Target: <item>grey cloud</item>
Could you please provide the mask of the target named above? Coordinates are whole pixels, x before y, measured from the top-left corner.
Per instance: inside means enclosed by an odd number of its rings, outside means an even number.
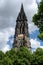
[[[0,29],[4,29],[3,28],[15,26],[16,19],[18,14],[20,10],[21,4],[23,1],[25,11],[29,22],[31,21],[31,18],[36,11],[37,10],[30,11],[33,9],[28,9],[29,7],[29,5],[33,4],[34,0],[3,0],[5,1],[3,5],[4,7],[1,7],[0,10]],[[6,5],[4,5],[4,4],[5,4]],[[34,11],[34,12],[33,13],[33,11]]]

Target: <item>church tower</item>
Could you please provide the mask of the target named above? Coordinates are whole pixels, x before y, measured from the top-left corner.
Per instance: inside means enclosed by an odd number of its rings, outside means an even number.
[[[29,38],[28,25],[27,19],[26,15],[24,11],[23,5],[22,3],[20,11],[17,18],[16,23],[15,32],[13,45],[14,48],[18,48],[24,46],[25,46],[31,49],[31,44]]]

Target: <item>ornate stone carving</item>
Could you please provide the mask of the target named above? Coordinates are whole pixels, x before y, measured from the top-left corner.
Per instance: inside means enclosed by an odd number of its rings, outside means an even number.
[[[15,31],[14,40],[13,47],[17,47],[18,48],[22,46],[25,46],[31,49],[31,44],[29,38],[28,25],[27,18],[24,11],[23,4],[21,5],[21,9],[17,18],[16,22],[16,26]]]

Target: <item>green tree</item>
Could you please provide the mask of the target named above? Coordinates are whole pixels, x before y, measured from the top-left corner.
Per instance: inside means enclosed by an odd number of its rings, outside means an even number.
[[[14,63],[12,64],[15,65],[30,65],[30,62],[25,58],[21,58],[23,59],[15,59]]]
[[[40,48],[36,49],[36,51],[32,53],[27,47],[20,47],[16,52],[14,48],[13,48],[9,51],[8,51],[4,54],[1,50],[0,53],[0,65],[42,65],[43,63],[43,49]]]
[[[1,63],[3,62],[4,54],[1,50],[0,53],[0,65],[4,65]]]
[[[32,52],[27,47],[22,47],[18,49],[17,53],[18,59],[24,60],[23,59],[25,59],[28,60],[28,62],[31,62],[32,59]],[[26,62],[27,62],[27,61]]]
[[[14,48],[13,47],[10,51],[6,52],[5,57],[6,58],[7,57],[9,61],[11,61],[12,65],[14,61],[14,60],[18,58],[17,57],[16,52]],[[9,59],[10,59],[10,60],[9,60]]]
[[[6,57],[5,56],[2,62],[3,65],[13,65],[12,62],[12,60],[10,58]]]
[[[1,50],[0,52],[0,59],[1,61],[4,57],[4,54]]]
[[[38,10],[37,14],[36,14],[33,16],[33,20],[34,24],[38,26],[40,33],[38,36],[42,41],[43,39],[43,0],[41,0],[40,4],[38,6]]]
[[[15,65],[30,65],[32,63],[30,63],[32,58],[32,54],[28,48],[26,47],[22,47],[18,49],[16,54],[18,57],[18,59],[15,59],[14,63],[12,64]]]
[[[26,58],[30,60],[32,58],[30,58],[32,55],[30,50],[26,47],[22,47],[18,49],[17,54],[18,58]]]
[[[32,58],[32,54],[28,48],[26,47],[23,47],[19,48],[16,52],[14,48],[7,52],[6,52],[5,56],[3,60],[3,65],[30,65],[31,60]]]
[[[32,57],[33,57],[31,64],[32,65],[42,65],[43,63],[43,49],[39,48],[34,52]]]

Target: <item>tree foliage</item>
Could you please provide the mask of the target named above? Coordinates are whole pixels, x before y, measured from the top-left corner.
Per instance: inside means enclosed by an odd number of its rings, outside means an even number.
[[[38,6],[38,10],[37,15],[36,13],[33,17],[33,20],[34,24],[38,26],[40,34],[38,36],[42,41],[43,39],[43,0],[41,0],[40,4]]]
[[[37,49],[36,50],[33,54],[33,58],[31,64],[32,65],[42,65],[43,63],[43,49],[39,48]]]
[[[36,51],[32,53],[29,49],[25,47],[22,47],[20,48],[16,51],[14,48],[9,51],[8,51],[4,54],[1,50],[0,53],[0,65],[42,65],[43,63],[43,49],[40,48],[36,49]]]

